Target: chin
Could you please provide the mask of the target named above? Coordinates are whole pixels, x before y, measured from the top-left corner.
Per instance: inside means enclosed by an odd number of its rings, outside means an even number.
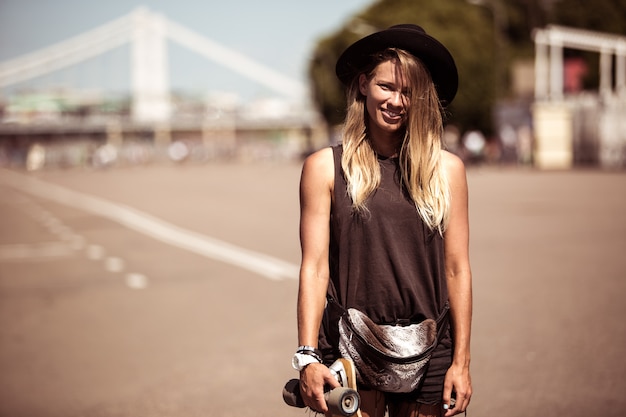
[[[382,126],[381,129],[382,130],[389,133],[396,133],[400,131],[402,127],[402,125],[400,124],[394,125],[396,124],[391,125],[387,124],[389,125]]]

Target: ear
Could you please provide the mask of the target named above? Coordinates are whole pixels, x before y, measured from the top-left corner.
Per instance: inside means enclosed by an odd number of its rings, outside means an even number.
[[[363,96],[367,96],[367,88],[368,80],[366,75],[362,73],[362,74],[359,75],[359,89],[361,93]]]

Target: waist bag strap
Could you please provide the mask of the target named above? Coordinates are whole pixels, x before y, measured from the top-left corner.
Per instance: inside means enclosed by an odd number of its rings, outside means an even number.
[[[442,310],[439,316],[436,320],[437,326],[437,343],[441,340],[444,334],[444,330],[447,326],[444,325],[448,323],[450,306],[449,305],[449,301],[446,301]],[[340,309],[344,315],[347,314],[347,310],[333,297],[331,295],[327,295],[327,299],[328,303],[332,304],[336,307]]]

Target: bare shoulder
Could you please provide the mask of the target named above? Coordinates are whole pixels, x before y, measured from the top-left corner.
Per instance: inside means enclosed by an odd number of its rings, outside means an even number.
[[[333,151],[331,147],[325,147],[315,152],[308,156],[305,160],[305,165],[314,165],[318,168],[322,166],[329,165],[334,166],[334,160]]]
[[[302,176],[305,177],[312,177],[323,182],[332,182],[334,178],[334,159],[332,147],[327,147],[313,153],[306,158],[303,165]]]
[[[447,175],[448,179],[454,182],[460,181],[465,182],[466,173],[465,166],[461,158],[458,157],[458,156],[447,151],[443,151],[442,157],[443,165]]]

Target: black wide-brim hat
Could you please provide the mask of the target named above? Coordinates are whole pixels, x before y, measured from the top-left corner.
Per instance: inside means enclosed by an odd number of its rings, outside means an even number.
[[[388,48],[395,48],[402,49],[420,59],[428,69],[435,85],[440,100],[444,106],[450,104],[455,97],[458,87],[458,73],[454,59],[446,47],[434,38],[427,34],[422,27],[412,24],[400,24],[369,35],[357,41],[347,48],[338,59],[336,66],[336,74],[341,82],[345,85],[349,85],[352,81],[372,60],[373,54]]]

